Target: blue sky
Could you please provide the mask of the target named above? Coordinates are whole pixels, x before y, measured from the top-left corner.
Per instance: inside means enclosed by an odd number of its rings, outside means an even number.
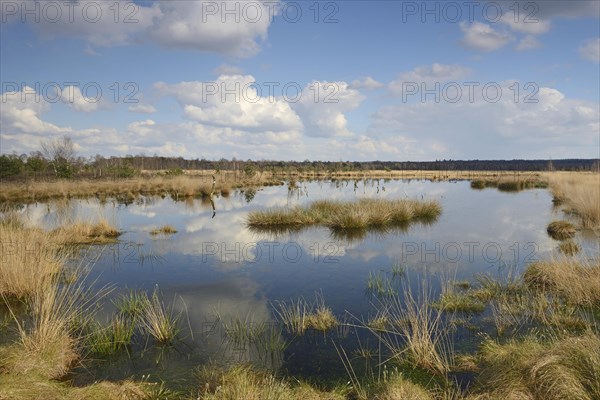
[[[209,158],[347,160],[399,160],[599,157],[600,1],[418,1],[289,1],[168,1],[156,2],[106,1],[1,1],[1,71],[2,91],[0,141],[2,153],[27,153],[39,149],[40,142],[69,134],[82,156],[140,154]]]

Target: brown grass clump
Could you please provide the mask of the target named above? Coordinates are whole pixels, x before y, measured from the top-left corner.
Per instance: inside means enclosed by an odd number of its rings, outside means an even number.
[[[0,399],[37,400],[141,400],[157,398],[152,396],[154,389],[150,384],[144,383],[139,383],[128,380],[116,383],[110,382],[99,382],[83,387],[72,387],[65,383],[57,381],[40,379],[39,377],[8,374],[0,374]]]
[[[554,221],[549,224],[547,228],[547,232],[553,239],[558,240],[564,240],[571,239],[576,233],[576,229],[574,225],[567,221],[561,220],[559,221]]]
[[[581,251],[581,246],[572,240],[570,239],[568,240],[563,241],[559,244],[559,248],[560,252],[568,256],[572,256],[575,255]]]
[[[161,235],[159,234],[165,235],[174,234],[178,232],[176,228],[171,225],[164,225],[160,227],[150,231],[150,234],[154,236],[157,235]]]
[[[337,326],[339,323],[337,319],[333,313],[329,308],[323,306],[318,308],[313,314],[308,315],[306,320],[308,327],[312,328],[319,331],[327,331]]]
[[[368,326],[364,326],[383,342],[382,343],[396,359],[424,369],[435,375],[445,376],[452,366],[453,362],[453,348],[449,335],[450,331],[446,323],[447,319],[452,319],[452,315],[444,315],[444,310],[434,307],[430,299],[430,291],[425,281],[415,294],[408,284],[404,283],[401,293],[383,300],[378,315],[384,315],[388,322],[388,328],[382,332],[375,328]]]
[[[400,377],[395,377],[383,384],[383,389],[373,398],[376,400],[432,400],[435,398],[422,387]]]
[[[306,384],[292,385],[282,379],[279,379],[268,373],[256,370],[249,366],[239,365],[233,367],[227,371],[212,367],[204,367],[199,371],[200,389],[198,398],[205,400],[288,400],[344,400],[345,396],[332,392],[321,392]]]
[[[296,335],[302,335],[309,329],[325,332],[338,326],[340,323],[331,310],[326,306],[322,295],[317,294],[314,302],[310,303],[303,298],[299,298],[296,302],[292,300],[289,304],[285,302],[277,302],[274,310],[278,318],[290,333]]]
[[[48,287],[43,291],[34,294],[28,302],[33,315],[33,322],[31,328],[19,323],[19,341],[3,350],[3,355],[0,362],[0,369],[12,374],[23,375],[33,375],[48,379],[55,379],[64,376],[68,371],[70,367],[78,358],[76,347],[76,340],[70,335],[70,327],[74,325],[75,320],[83,316],[84,305],[77,302],[81,292],[77,289],[73,292],[65,288]]]
[[[111,243],[115,241],[121,233],[105,219],[101,219],[99,222],[95,223],[84,221],[79,221],[69,224],[60,227],[51,232],[52,236],[57,243],[66,244],[92,244]]]
[[[548,176],[551,190],[555,198],[555,203],[562,204],[565,210],[579,217],[583,228],[600,229],[600,174],[596,173],[553,173]]]
[[[480,352],[482,370],[478,380],[479,388],[494,398],[545,400],[562,400],[566,399],[591,400],[600,398],[600,338],[596,333],[588,332],[581,336],[556,337],[545,343],[535,336],[529,336],[521,340],[511,340],[503,345],[489,339],[483,343]]]
[[[438,202],[432,201],[370,199],[361,199],[357,201],[333,201],[325,200],[317,201],[306,207],[298,207],[290,209],[283,209],[279,208],[268,210],[251,212],[247,218],[247,224],[254,228],[275,228],[283,226],[297,226],[324,225],[334,230],[347,229],[356,229],[381,228],[399,226],[404,226],[413,221],[421,221],[430,222],[435,220],[441,213],[441,208]]]
[[[571,304],[584,305],[592,305],[600,303],[600,261],[597,259],[586,262],[582,262],[572,259],[566,258],[561,260],[549,261],[542,261],[533,263],[528,266],[523,276],[523,280],[527,286],[533,289],[551,292],[560,295]]]
[[[548,185],[547,181],[537,175],[517,176],[506,176],[499,175],[495,176],[473,179],[470,184],[471,188],[479,190],[487,188],[496,188],[500,191],[509,192],[515,192],[527,189],[538,188],[546,188]]]
[[[0,265],[0,295],[11,297],[24,298],[31,296],[44,290],[50,285],[53,279],[61,270],[65,257],[60,254],[52,237],[43,231],[38,229],[17,227],[10,225],[0,224],[0,236],[3,242],[2,251],[2,261]]]

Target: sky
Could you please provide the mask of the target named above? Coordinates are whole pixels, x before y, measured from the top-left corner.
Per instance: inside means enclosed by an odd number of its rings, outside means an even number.
[[[420,161],[442,159],[547,159],[600,157],[600,1],[516,1],[278,1],[234,0],[134,1],[104,0],[16,1],[0,0],[0,153],[19,154],[40,150],[42,142],[69,135],[81,156],[157,155],[189,158],[350,161]]]

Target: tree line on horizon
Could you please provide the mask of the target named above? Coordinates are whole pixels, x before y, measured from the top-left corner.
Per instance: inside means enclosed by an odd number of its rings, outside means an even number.
[[[346,172],[357,172],[369,170],[397,171],[408,170],[439,171],[468,170],[539,171],[600,171],[600,159],[564,159],[550,160],[546,159],[528,160],[521,159],[505,160],[460,160],[410,161],[315,161],[242,160],[222,158],[218,160],[209,160],[204,158],[188,159],[181,157],[149,156],[144,154],[106,157],[99,155],[87,158],[76,155],[74,142],[67,136],[61,138],[42,142],[40,150],[25,154],[0,154],[0,178],[5,179],[31,178],[35,179],[84,177],[89,178],[128,178],[139,174],[143,171],[161,171],[169,175],[180,175],[186,170],[242,171],[248,174],[253,172],[296,173],[314,172],[319,173]]]

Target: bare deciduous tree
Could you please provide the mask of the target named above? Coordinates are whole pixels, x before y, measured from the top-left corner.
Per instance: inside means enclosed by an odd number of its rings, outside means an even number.
[[[63,137],[52,140],[42,141],[41,144],[42,152],[52,165],[56,175],[60,177],[68,177],[72,175],[73,165],[76,160],[76,156],[74,143],[70,137],[65,135]]]

